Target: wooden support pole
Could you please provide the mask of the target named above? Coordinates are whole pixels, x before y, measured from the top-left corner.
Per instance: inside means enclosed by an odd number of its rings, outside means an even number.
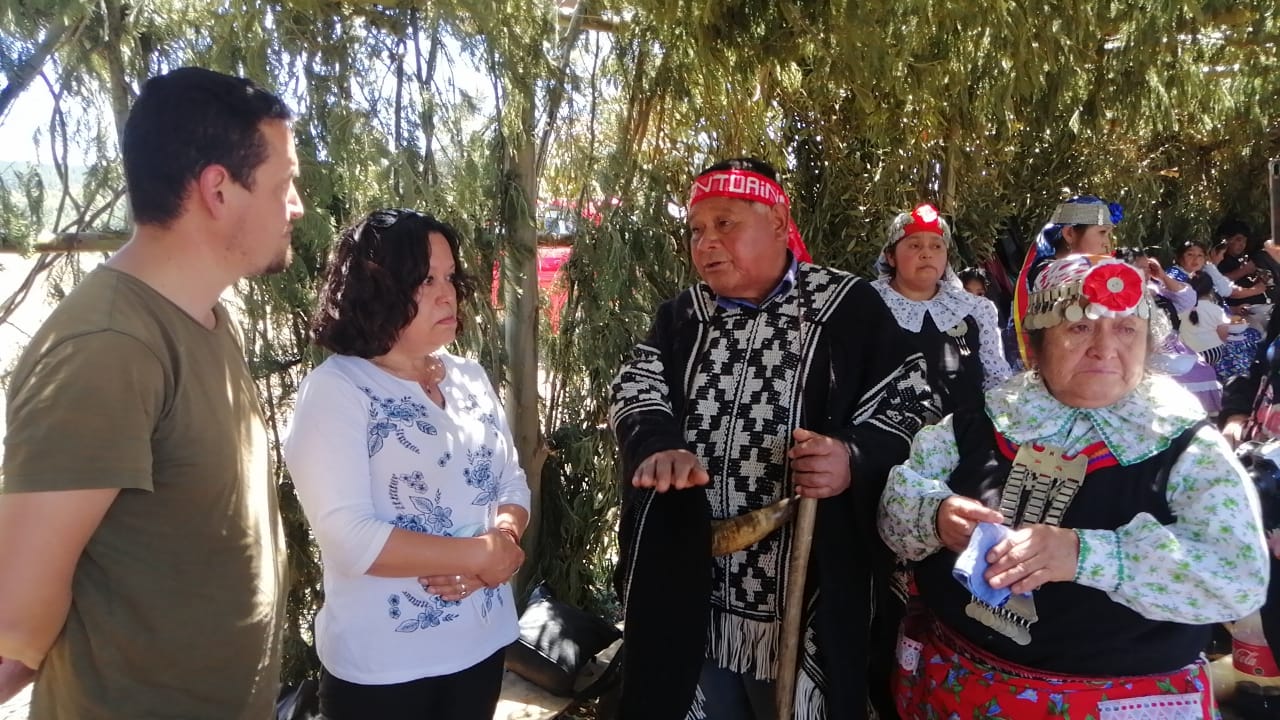
[[[11,242],[4,236],[0,234],[0,253],[17,254],[30,253],[41,254],[65,252],[115,252],[131,237],[129,232],[81,232],[79,233],[43,233],[30,247],[23,247]]]

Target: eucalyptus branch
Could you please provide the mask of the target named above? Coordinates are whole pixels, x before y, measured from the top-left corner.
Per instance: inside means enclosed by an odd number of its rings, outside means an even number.
[[[60,225],[68,203],[75,207],[78,213],[79,209],[77,200],[72,192],[67,161],[69,153],[69,143],[66,116],[62,108],[63,89],[55,86],[45,72],[40,75],[50,92],[53,102],[49,123],[50,141],[50,150],[53,166],[62,188],[52,225],[56,226]]]
[[[541,137],[538,143],[534,172],[536,177],[542,176],[561,105],[565,95],[567,81],[573,50],[582,31],[582,19],[588,4],[587,0],[577,0],[570,22],[560,42],[560,50],[559,65],[548,99],[546,116],[544,118]]]
[[[42,255],[37,260],[35,264],[12,294],[0,305],[0,324],[7,324],[11,317],[27,298],[38,279],[56,264],[58,258],[54,255]]]
[[[108,78],[112,110],[115,121],[116,139],[122,146],[124,126],[133,97],[133,93],[126,76],[123,54],[128,43],[132,38],[127,37],[125,31],[126,6],[118,0],[105,0],[107,21],[107,42],[100,48],[107,62]]]
[[[393,112],[393,128],[394,148],[398,154],[404,148],[403,129],[404,95],[405,75],[404,68],[406,44],[404,38],[399,37],[396,44],[396,51],[392,55],[392,60],[395,65],[395,94]],[[402,181],[403,170],[401,163],[397,161],[393,165],[393,188],[397,197],[402,197],[404,192],[404,185]]]
[[[10,80],[0,92],[0,121],[4,118],[9,108],[40,74],[45,63],[53,54],[63,41],[74,35],[73,30],[78,27],[79,21],[73,26],[69,26],[64,18],[59,15],[55,15],[42,41],[26,58],[19,60],[10,75]]]
[[[91,227],[105,214],[111,211],[120,200],[125,196],[126,190],[122,185],[116,189],[106,201],[82,217],[62,228],[59,232],[69,232],[73,226],[81,228],[87,228]]]
[[[428,187],[435,188],[438,183],[438,174],[434,152],[436,99],[435,94],[424,90],[422,94],[422,106],[424,144],[422,162],[422,171],[423,181]],[[433,14],[427,61],[424,69],[422,63],[422,48],[418,22],[410,22],[414,35],[416,76],[419,88],[433,88],[439,52],[441,23],[438,17]],[[417,19],[417,8],[411,11],[411,18]]]

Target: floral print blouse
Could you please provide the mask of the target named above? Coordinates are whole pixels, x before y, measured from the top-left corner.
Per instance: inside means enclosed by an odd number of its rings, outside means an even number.
[[[447,537],[474,537],[492,528],[499,507],[510,504],[528,509],[531,495],[501,403],[483,368],[472,360],[440,351],[447,373],[439,388],[446,401],[443,408],[432,403],[418,383],[400,379],[363,358],[333,354],[303,380],[283,451],[296,491],[322,554],[325,597],[314,627],[318,654],[326,670],[348,682],[370,685],[392,684],[451,674],[470,667],[514,641],[519,631],[510,584],[480,589],[457,602],[426,592],[415,577],[386,577],[367,574],[396,529]]]
[[[1081,542],[1075,582],[1106,592],[1110,598],[1153,620],[1201,624],[1239,619],[1261,606],[1265,597],[1269,567],[1256,492],[1248,476],[1219,432],[1208,425],[1199,429],[1173,467],[1167,489],[1168,504],[1178,521],[1166,526],[1144,512],[1116,530],[1075,530]],[[1055,399],[1035,372],[1026,372],[987,392],[987,413],[997,429],[1015,444],[1033,442],[1058,446],[1073,454],[1102,439],[1123,467],[1138,463],[1168,448],[1173,439],[1204,417],[1197,400],[1167,376],[1150,374],[1132,392],[1113,406],[1097,409],[1070,408]],[[882,539],[903,560],[920,561],[943,547],[936,531],[936,516],[942,501],[953,494],[946,482],[960,461],[950,416],[916,434],[908,461],[892,469],[880,503],[878,525]]]

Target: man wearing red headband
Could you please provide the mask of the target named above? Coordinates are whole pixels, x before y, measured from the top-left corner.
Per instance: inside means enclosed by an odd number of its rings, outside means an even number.
[[[649,336],[634,348],[614,382],[611,423],[617,436],[625,479],[618,586],[627,612],[622,717],[655,720],[771,718],[792,533],[790,525],[718,557],[711,557],[711,521],[738,517],[795,494],[820,499],[807,580],[794,706],[796,717],[858,718],[866,712],[868,631],[873,559],[881,557],[873,513],[889,467],[905,457],[911,435],[933,414],[922,355],[906,356],[898,325],[869,284],[849,274],[810,264],[774,169],[757,159],[736,159],[711,166],[694,181],[689,203],[690,252],[702,282],[659,307]]]

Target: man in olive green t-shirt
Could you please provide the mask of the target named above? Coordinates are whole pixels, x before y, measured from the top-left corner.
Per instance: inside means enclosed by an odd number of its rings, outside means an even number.
[[[246,80],[197,68],[183,68],[146,82],[124,126],[122,153],[135,230],[130,242],[74,289],[35,335],[16,366],[9,387],[3,472],[0,481],[0,693],[18,688],[35,673],[31,719],[80,718],[270,718],[277,689],[285,583],[284,552],[265,427],[242,348],[218,296],[242,277],[282,270],[289,262],[291,224],[302,214],[289,110],[280,99]]]

